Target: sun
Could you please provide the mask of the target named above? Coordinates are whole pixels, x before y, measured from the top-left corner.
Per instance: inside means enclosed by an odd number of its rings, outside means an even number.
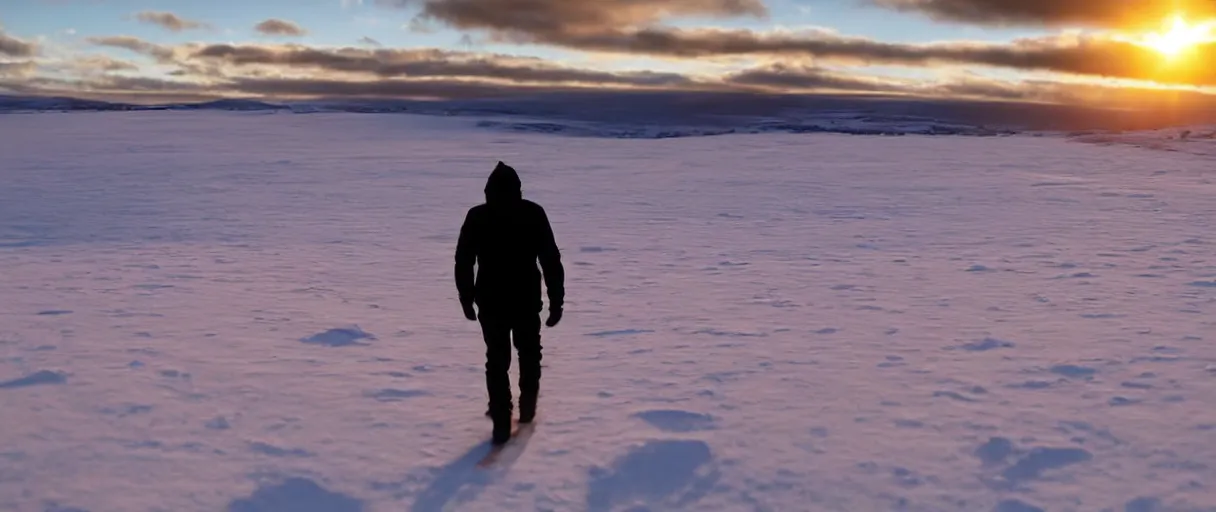
[[[1153,49],[1168,58],[1175,58],[1198,45],[1210,40],[1212,28],[1210,23],[1191,25],[1180,15],[1176,15],[1168,25],[1169,29],[1161,32],[1147,34],[1144,38],[1143,45]]]

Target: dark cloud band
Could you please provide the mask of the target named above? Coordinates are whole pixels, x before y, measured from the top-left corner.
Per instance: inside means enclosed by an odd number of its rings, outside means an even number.
[[[618,73],[570,68],[551,64],[538,59],[476,54],[430,49],[421,50],[365,49],[355,48],[319,49],[302,46],[210,45],[194,50],[189,57],[234,66],[264,65],[332,72],[369,74],[384,78],[399,77],[438,77],[492,78],[520,82],[564,82],[648,86],[688,84],[689,80],[682,75],[671,73],[647,72]]]
[[[762,0],[603,0],[587,1],[565,0],[377,0],[377,4],[401,7],[421,6],[421,17],[437,20],[455,27],[465,29],[485,28],[534,34],[572,34],[597,32],[612,28],[648,25],[668,17],[683,16],[737,17],[741,16],[766,17],[767,10]]]

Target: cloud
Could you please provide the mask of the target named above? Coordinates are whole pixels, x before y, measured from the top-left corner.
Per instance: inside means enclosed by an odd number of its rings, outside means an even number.
[[[766,17],[768,12],[762,0],[607,0],[585,1],[563,0],[377,0],[377,4],[398,7],[422,6],[420,17],[440,21],[459,29],[484,29],[531,34],[543,39],[559,40],[565,35],[597,33],[621,27],[633,27],[650,25],[669,17],[682,16],[735,17],[746,16],[758,18]]]
[[[898,64],[908,66],[932,66],[942,63],[967,63],[1032,70],[1064,70],[1075,74],[1146,75],[1216,83],[1216,71],[1196,67],[1187,72],[1144,66],[1126,53],[1143,49],[1104,37],[1062,36],[1021,40],[1006,44],[961,42],[920,45],[893,44],[823,32],[701,30],[654,27],[627,34],[629,47],[602,32],[583,35],[578,41],[585,45],[683,57],[747,55],[762,63],[748,69],[715,75],[580,68],[534,57],[428,48],[397,49],[362,46],[326,47],[297,44],[157,44],[128,35],[88,38],[92,44],[124,49],[150,58],[159,65],[139,74],[113,73],[137,70],[139,64],[99,55],[37,60],[37,64],[9,63],[0,68],[5,89],[36,94],[87,95],[120,98],[195,98],[258,96],[274,99],[326,97],[466,98],[598,92],[623,100],[628,92],[678,93],[711,92],[773,95],[836,92],[1067,103],[1119,102],[1178,110],[1178,104],[1160,100],[1184,93],[1156,90],[1143,84],[1104,86],[1093,83],[1069,83],[1069,79],[1029,81],[986,78],[974,74],[937,79],[916,79],[871,76],[840,63]],[[1209,95],[1205,102],[1188,100],[1187,105],[1216,105]],[[1144,52],[1143,58],[1158,61],[1157,57]]]
[[[103,55],[83,55],[75,58],[68,62],[65,67],[74,71],[87,73],[104,72],[129,71],[138,71],[139,67],[135,64],[131,62],[110,57]]]
[[[14,57],[30,57],[37,53],[37,47],[36,45],[8,35],[0,28],[0,55],[6,55]]]
[[[652,72],[612,72],[577,69],[557,65],[535,58],[525,58],[432,49],[407,50],[385,49],[372,50],[357,48],[322,49],[299,45],[230,45],[220,44],[201,47],[188,54],[190,58],[233,67],[250,66],[274,66],[284,69],[364,74],[385,78],[398,77],[445,77],[488,78],[518,82],[571,82],[647,86],[674,85],[690,82],[680,74]]]
[[[723,79],[726,84],[760,87],[775,92],[789,91],[830,90],[861,92],[903,92],[907,87],[897,82],[848,74],[808,65],[775,63],[770,65],[754,68],[730,74]]]
[[[668,17],[687,15],[736,17],[741,16],[765,17],[767,13],[760,0],[606,0],[592,3],[558,0],[379,0],[380,4],[401,7],[421,5],[421,19],[439,21],[460,30],[488,30],[491,42],[546,45],[598,52],[690,58],[745,55],[805,59],[854,64],[929,67],[946,65],[979,66],[1196,85],[1216,85],[1216,71],[1199,65],[1163,66],[1164,58],[1151,49],[1107,35],[1061,35],[1022,39],[1007,43],[953,42],[926,44],[889,43],[861,37],[848,37],[824,30],[794,31],[785,30],[757,31],[742,29],[687,29],[660,25]],[[1080,2],[1032,0],[869,0],[904,9],[936,9],[977,18],[983,13],[993,12],[993,19],[1036,19],[1040,20],[1113,19],[1124,12],[1134,12],[1130,0]],[[1196,48],[1191,64],[1214,61],[1216,45]]]
[[[1015,111],[1036,104],[1066,105],[1077,108],[1117,105],[1126,110],[1128,118],[1107,119],[1096,124],[1149,122],[1154,116],[1138,120],[1141,116],[1130,115],[1130,111],[1155,112],[1161,117],[1184,111],[1197,119],[1216,108],[1216,96],[1191,90],[1163,89],[1133,85],[1036,79],[1018,80],[995,79],[970,73],[930,80],[902,79],[887,79],[850,74],[811,66],[795,64],[773,64],[728,75],[724,80],[729,83],[760,86],[767,92],[786,93],[851,91],[923,98],[945,98],[964,101],[956,104],[964,111],[955,113],[967,119],[968,102],[996,100],[1009,103],[1008,108]],[[1059,119],[1061,125],[1082,119]],[[971,120],[978,123],[986,122],[981,115]]]
[[[210,86],[206,84],[168,80],[151,77],[123,76],[107,76],[93,85],[115,90],[139,92],[172,92],[176,93],[187,92],[201,93],[210,92]]]
[[[170,98],[199,100],[230,96],[252,96],[273,99],[314,98],[377,98],[452,99],[485,98],[575,92],[602,92],[606,89],[593,86],[506,83],[502,82],[453,79],[417,79],[349,80],[322,78],[241,77],[203,84],[180,80],[167,80],[143,77],[107,76],[93,79],[62,80],[39,78],[18,81],[0,80],[0,87],[24,94],[63,94],[86,95],[104,99],[135,99],[148,98],[158,102]]]
[[[313,75],[286,78],[275,74],[238,76],[204,81],[116,75],[85,76],[70,79],[43,77],[0,78],[0,88],[20,94],[52,95],[135,102],[199,101],[227,97],[252,97],[266,100],[367,98],[440,99],[543,97],[565,96],[572,108],[585,101],[603,105],[645,98],[681,109],[704,101],[706,110],[722,112],[754,107],[772,112],[791,106],[839,105],[843,108],[866,108],[863,104],[835,94],[826,100],[816,93],[845,90],[873,92],[884,98],[903,96],[918,102],[905,104],[915,112],[929,100],[932,111],[965,123],[1016,123],[1023,120],[1046,129],[1112,128],[1137,129],[1174,125],[1180,122],[1203,122],[1216,105],[1216,97],[1195,92],[1047,81],[1008,81],[971,76],[929,81],[864,77],[798,63],[769,65],[724,76],[721,80],[652,89],[637,97],[638,89],[605,84],[518,83],[491,79],[423,78],[350,79]],[[1134,105],[1140,112],[1087,110],[1086,105]],[[1025,101],[1055,102],[1049,106]],[[990,99],[1015,100],[994,103]]]
[[[22,61],[20,62],[0,62],[0,77],[15,76],[27,76],[33,74],[37,67],[36,63],[32,61]]]
[[[620,30],[562,36],[562,40],[545,42],[584,50],[687,58],[749,55],[812,58],[828,61],[867,65],[892,65],[912,67],[931,67],[945,65],[976,66],[1155,81],[1163,83],[1198,85],[1216,85],[1216,70],[1206,66],[1192,65],[1168,66],[1160,54],[1151,49],[1123,40],[1101,35],[1065,35],[1023,39],[1007,43],[956,42],[924,44],[888,43],[865,38],[841,36],[824,32],[808,34],[775,31],[767,32],[715,29],[682,29],[657,27],[637,30]],[[1216,58],[1216,45],[1203,45],[1195,49],[1189,64],[1208,62]]]
[[[835,91],[868,92],[890,94],[958,98],[962,97],[1006,100],[1051,101],[1062,99],[1056,92],[1066,88],[1055,82],[1002,81],[973,76],[965,76],[934,80],[886,79],[844,73],[810,65],[776,63],[731,74],[724,78],[727,83],[758,86],[775,92]],[[1046,94],[1045,89],[1053,89],[1053,94]]]
[[[231,90],[243,94],[276,97],[291,97],[436,98],[450,99],[498,97],[526,94],[566,92],[582,90],[594,90],[593,88],[534,84],[503,84],[488,82],[453,80],[396,80],[360,81],[328,79],[241,78],[224,85]]]
[[[1210,61],[1216,54],[1216,44],[1200,45],[1179,65],[1171,65],[1156,51],[1112,36],[1096,35],[1061,35],[1022,39],[1006,43],[952,42],[924,44],[888,43],[866,38],[841,36],[824,30],[759,32],[748,30],[708,29],[684,29],[656,27],[643,29],[608,29],[580,34],[563,34],[562,45],[592,51],[684,58],[744,56],[800,62],[812,59],[818,64],[877,65],[928,68],[946,66],[983,67],[1095,77],[1151,81],[1166,84],[1216,86],[1216,68],[1194,64]],[[275,66],[288,69],[364,74],[385,77],[430,76],[498,77],[518,81],[598,82],[647,86],[680,83],[680,76],[667,73],[643,73],[625,74],[577,70],[533,59],[435,50],[413,50],[374,48],[319,48],[301,45],[260,45],[196,44],[164,46],[129,36],[89,38],[94,44],[123,48],[152,57],[160,63],[195,67],[183,73],[203,74],[197,66],[208,65],[213,72],[220,66],[237,67]],[[855,84],[868,90],[880,84]]]
[[[144,11],[136,14],[136,19],[143,23],[154,24],[174,32],[179,32],[187,30],[210,28],[210,24],[185,19],[169,12]]]
[[[366,36],[359,39],[359,43],[362,44],[375,47],[383,47],[383,44],[379,41],[373,38]]]
[[[297,24],[290,21],[279,19],[268,19],[255,26],[256,31],[265,35],[298,37],[306,35],[307,31]]]
[[[900,11],[921,13],[938,20],[988,25],[1069,26],[1082,26],[1116,28],[1142,28],[1159,25],[1167,18],[1180,13],[1192,18],[1204,18],[1216,16],[1216,2],[1209,0],[1182,0],[1160,1],[1138,0],[868,0],[873,4]]]
[[[174,61],[174,50],[170,47],[148,42],[132,36],[107,36],[103,37],[92,37],[88,38],[88,42],[100,46],[105,46],[126,49],[133,52],[150,56],[162,63],[170,63]]]
[[[1008,100],[1049,101],[1059,98],[1051,98],[1024,82],[999,81],[972,77],[960,77],[938,80],[886,79],[846,73],[809,65],[776,63],[727,75],[723,80],[730,84],[756,86],[776,93],[807,92],[863,92],[931,97],[976,98]]]

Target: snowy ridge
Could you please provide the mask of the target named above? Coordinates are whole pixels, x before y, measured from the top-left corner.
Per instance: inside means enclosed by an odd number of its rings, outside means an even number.
[[[1216,125],[1199,125],[1195,126],[1183,126],[1175,128],[1155,130],[1124,132],[1118,131],[1091,133],[1077,133],[1069,134],[1070,139],[1079,142],[1100,145],[1122,145],[1162,151],[1173,152],[1209,157],[1216,157]]]
[[[543,120],[528,121],[506,120],[482,120],[477,123],[478,127],[503,131],[593,137],[632,139],[655,139],[743,134],[786,133],[794,134],[819,133],[890,136],[923,135],[989,136],[1017,134],[1016,130],[994,130],[982,127],[948,123],[929,119],[910,119],[899,115],[888,118],[868,113],[852,113],[816,117],[800,120],[759,120],[751,122],[740,120],[738,126],[656,126],[651,124],[631,125],[616,125],[608,123],[566,122]]]

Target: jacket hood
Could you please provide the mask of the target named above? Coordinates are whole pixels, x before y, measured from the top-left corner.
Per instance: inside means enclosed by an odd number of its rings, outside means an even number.
[[[521,182],[514,168],[499,161],[487,180],[485,191],[487,203],[499,203],[522,199]]]

